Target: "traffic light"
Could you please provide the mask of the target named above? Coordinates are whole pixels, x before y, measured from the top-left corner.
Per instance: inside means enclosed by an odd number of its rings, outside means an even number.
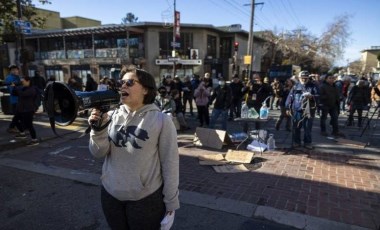
[[[234,51],[238,51],[239,43],[238,42],[234,42]]]

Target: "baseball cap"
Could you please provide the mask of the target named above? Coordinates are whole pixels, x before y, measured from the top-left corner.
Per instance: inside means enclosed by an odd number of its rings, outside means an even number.
[[[310,75],[308,71],[302,71],[299,73],[299,77],[304,78],[308,78],[309,76]]]
[[[16,65],[13,64],[9,66],[8,69],[10,70],[14,69],[18,69],[20,68]]]

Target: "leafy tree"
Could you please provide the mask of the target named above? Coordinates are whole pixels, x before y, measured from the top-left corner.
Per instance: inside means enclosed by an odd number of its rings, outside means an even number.
[[[138,17],[134,17],[136,16],[132,13],[130,12],[126,14],[126,17],[122,18],[122,24],[127,24],[131,23],[136,22],[138,21]]]
[[[20,3],[22,13],[22,17],[21,19],[25,20],[30,21],[33,27],[43,28],[47,18],[43,18],[37,15],[32,0],[19,0],[13,1],[7,0],[0,0],[0,21],[2,22],[0,28],[0,45],[5,41],[14,41],[17,34],[15,28],[13,24],[14,20],[18,19],[17,1],[21,2]],[[50,0],[37,0],[43,4],[51,4]]]

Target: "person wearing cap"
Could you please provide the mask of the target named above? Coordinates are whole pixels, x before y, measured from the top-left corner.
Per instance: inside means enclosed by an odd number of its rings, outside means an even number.
[[[309,149],[313,149],[312,142],[312,129],[317,103],[317,98],[319,95],[319,90],[317,86],[312,82],[309,76],[309,72],[305,71],[301,71],[299,74],[299,78],[300,82],[295,85],[290,92],[286,100],[285,105],[287,109],[287,114],[292,116],[292,147],[301,147],[301,129],[304,129],[303,143],[305,148]]]
[[[176,108],[174,100],[171,97],[165,86],[160,86],[158,89],[158,94],[155,98],[154,104],[158,106],[163,113],[171,114],[176,111]]]
[[[12,94],[18,97],[18,102],[16,106],[16,115],[20,118],[16,125],[20,133],[15,135],[15,138],[26,139],[27,137],[24,131],[28,129],[31,139],[27,143],[28,146],[37,145],[39,144],[36,133],[36,131],[33,124],[34,114],[36,110],[36,106],[35,101],[36,100],[38,91],[37,88],[31,85],[31,78],[27,77],[23,77],[19,80],[21,81],[21,86],[17,86],[13,91]]]
[[[168,215],[170,221],[174,219],[175,211],[180,207],[179,198],[179,157],[177,139],[177,132],[171,118],[160,110],[154,103],[157,90],[154,78],[151,74],[134,66],[128,66],[125,73],[120,82],[121,106],[112,111],[104,113],[97,109],[93,109],[88,119],[89,124],[100,121],[104,129],[93,127],[90,133],[89,148],[91,154],[97,158],[104,158],[101,180],[101,199],[102,209],[110,229],[160,229],[162,220]]]
[[[10,94],[10,103],[12,111],[14,115],[10,124],[7,130],[7,132],[12,133],[17,133],[20,131],[16,129],[16,124],[19,123],[19,118],[15,113],[18,100],[18,96],[14,95],[13,92],[15,89],[17,85],[18,87],[21,83],[19,74],[19,70],[18,66],[14,65],[10,65],[8,68],[10,72],[9,73],[6,77],[5,79],[5,83],[7,86],[8,90]]]

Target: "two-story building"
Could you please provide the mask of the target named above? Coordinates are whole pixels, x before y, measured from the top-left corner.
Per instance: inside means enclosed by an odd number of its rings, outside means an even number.
[[[61,29],[32,30],[31,34],[25,36],[25,47],[28,51],[28,63],[29,75],[33,76],[35,70],[39,70],[47,77],[54,75],[58,81],[67,82],[68,78],[75,72],[85,81],[88,73],[98,80],[105,76],[117,79],[122,64],[136,64],[153,74],[158,82],[166,75],[176,75],[180,77],[196,75],[203,76],[205,72],[209,72],[214,77],[222,77],[228,80],[236,73],[243,77],[248,66],[242,62],[247,52],[248,31],[242,30],[240,25],[234,25],[221,27],[205,24],[180,24],[180,36],[173,44],[173,28],[157,22],[140,22],[125,24],[98,25],[99,21],[77,17],[70,17],[61,21]],[[265,41],[261,38],[254,36],[254,58],[253,71],[261,72],[261,62],[262,48]],[[238,49],[233,46],[237,41]],[[8,47],[15,47],[10,42]]]

